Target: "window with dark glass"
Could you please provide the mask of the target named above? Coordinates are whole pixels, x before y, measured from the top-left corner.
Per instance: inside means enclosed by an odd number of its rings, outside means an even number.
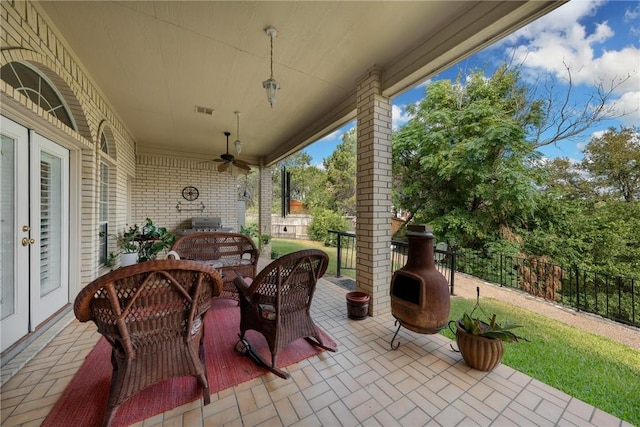
[[[100,162],[99,175],[99,207],[98,211],[99,215],[99,242],[98,246],[99,250],[99,261],[100,265],[106,265],[108,260],[108,245],[109,223],[108,219],[109,203],[109,166],[104,162]]]
[[[20,62],[9,62],[0,68],[0,75],[3,80],[12,87],[26,96],[37,105],[58,119],[72,129],[77,130],[75,125],[63,99],[52,84],[45,77],[35,70],[27,65]]]

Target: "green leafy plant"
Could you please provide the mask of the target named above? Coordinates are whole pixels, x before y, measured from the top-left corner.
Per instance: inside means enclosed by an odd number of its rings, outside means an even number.
[[[150,218],[146,218],[145,224],[141,227],[136,224],[130,226],[120,235],[110,234],[109,236],[115,238],[117,243],[118,248],[118,252],[110,252],[105,263],[106,267],[115,265],[115,258],[122,253],[138,253],[138,262],[142,262],[155,259],[158,253],[165,249],[169,249],[175,241],[175,236],[169,232],[165,227],[157,227]]]
[[[517,324],[506,321],[503,325],[497,322],[495,313],[490,316],[486,315],[479,304],[480,290],[478,286],[476,289],[477,294],[476,303],[473,309],[470,313],[464,312],[461,318],[456,322],[456,326],[462,329],[469,334],[486,338],[497,339],[506,342],[518,342],[519,340],[530,341],[521,336],[515,334],[512,330],[516,328],[522,327],[522,325]],[[478,310],[485,315],[487,320],[483,320],[473,314]],[[450,327],[452,322],[451,320]]]
[[[317,241],[324,242],[325,246],[336,247],[335,234],[329,233],[328,230],[343,231],[347,231],[347,223],[343,216],[335,212],[324,209],[319,209],[314,211],[313,218],[307,229],[310,239]]]
[[[257,238],[259,234],[258,230],[258,226],[255,222],[250,224],[246,224],[248,225],[246,227],[242,225],[240,227],[240,234],[246,235],[246,236],[254,238]]]
[[[520,340],[528,341],[529,340],[516,334],[511,330],[522,326],[508,321],[503,324],[498,323],[496,320],[496,314],[493,314],[487,322],[477,318],[471,317],[471,315],[465,312],[458,323],[467,332],[473,335],[489,338],[499,339],[505,342],[517,342]]]
[[[260,234],[260,240],[263,245],[268,245],[272,238],[273,237],[269,234]]]
[[[159,227],[155,225],[151,219],[147,218],[144,226],[140,228],[138,233],[138,226],[136,225],[130,231],[134,233],[133,242],[137,243],[138,262],[142,262],[155,259],[158,253],[165,249],[169,249],[175,241],[175,236],[169,232],[165,227]]]

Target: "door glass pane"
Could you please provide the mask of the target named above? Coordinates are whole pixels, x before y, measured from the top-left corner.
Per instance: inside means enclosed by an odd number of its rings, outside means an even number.
[[[40,298],[63,285],[60,283],[62,263],[61,259],[62,243],[60,232],[63,228],[62,219],[62,185],[61,181],[62,167],[61,159],[42,151],[40,169],[40,186],[41,190],[40,205],[41,216],[40,231],[40,287]]]
[[[15,184],[14,180],[15,148],[15,141],[7,136],[2,135],[0,146],[0,256],[0,285],[1,289],[0,306],[0,318],[4,319],[8,316],[12,315],[15,311],[14,274],[14,232],[15,228],[14,207],[15,194],[14,193]]]

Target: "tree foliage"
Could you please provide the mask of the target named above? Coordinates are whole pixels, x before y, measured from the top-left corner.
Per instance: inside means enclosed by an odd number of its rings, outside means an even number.
[[[582,169],[590,174],[595,187],[601,194],[610,196],[614,199],[621,199],[629,203],[640,200],[640,135],[637,129],[622,127],[620,131],[610,128],[600,136],[593,136],[583,151],[585,156],[581,165]]]
[[[286,158],[279,162],[272,172],[273,194],[273,201],[272,212],[276,213],[280,213],[280,204],[282,195],[281,176],[281,172],[284,167],[287,171],[291,173],[290,186],[290,193],[291,199],[299,200],[311,210],[319,206],[322,207],[327,204],[326,197],[326,192],[323,191],[326,186],[327,176],[326,172],[316,167],[311,165],[311,156],[306,153],[299,151]]]
[[[344,217],[337,212],[326,209],[316,209],[313,213],[313,218],[307,229],[308,235],[312,240],[324,242],[326,246],[335,246],[335,241],[331,238],[336,236],[331,234],[330,235],[329,230],[340,231],[347,231],[347,223]]]
[[[526,140],[526,129],[537,124],[540,117],[540,104],[527,101],[526,88],[518,82],[519,71],[502,66],[488,80],[481,71],[470,75],[465,84],[443,80],[432,83],[427,87],[425,98],[408,110],[414,118],[393,136],[393,170],[395,180],[394,205],[410,212],[420,220],[431,223],[440,235],[450,243],[476,248],[488,240],[497,240],[500,234],[530,218],[536,206],[538,194],[536,187],[539,177],[533,165],[538,158],[532,143]]]
[[[542,165],[546,178],[544,186],[547,192],[552,192],[554,196],[562,200],[584,200],[593,199],[596,195],[596,191],[592,183],[587,178],[579,163],[565,157],[560,157],[549,160]]]
[[[328,198],[326,207],[346,215],[356,215],[356,138],[357,132],[355,127],[343,134],[341,143],[337,145],[336,149],[328,158],[324,159],[324,165],[327,175],[327,188]]]
[[[490,78],[479,72],[459,77],[457,81],[435,81],[427,86],[424,99],[406,110],[413,118],[393,135],[394,204],[397,210],[408,210],[410,220],[430,223],[439,239],[445,240],[452,246],[544,257],[564,266],[573,265],[599,272],[637,277],[640,265],[640,244],[637,235],[640,224],[640,139],[636,128],[611,129],[594,137],[585,145],[585,158],[582,163],[563,158],[546,160],[536,151],[537,147],[575,137],[610,113],[604,101],[611,93],[596,85],[597,96],[590,98],[582,108],[569,102],[570,94],[560,93],[537,99],[529,88],[521,83],[518,70],[502,66]]]

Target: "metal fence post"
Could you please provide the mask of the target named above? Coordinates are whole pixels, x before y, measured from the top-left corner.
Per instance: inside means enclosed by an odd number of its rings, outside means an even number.
[[[454,282],[456,266],[456,253],[451,253],[451,254],[450,274],[451,278],[450,280],[451,284],[450,295],[454,296],[455,295],[454,290]]]
[[[340,277],[341,275],[341,260],[342,256],[341,237],[341,233],[337,233],[337,262],[336,273],[336,277]]]

